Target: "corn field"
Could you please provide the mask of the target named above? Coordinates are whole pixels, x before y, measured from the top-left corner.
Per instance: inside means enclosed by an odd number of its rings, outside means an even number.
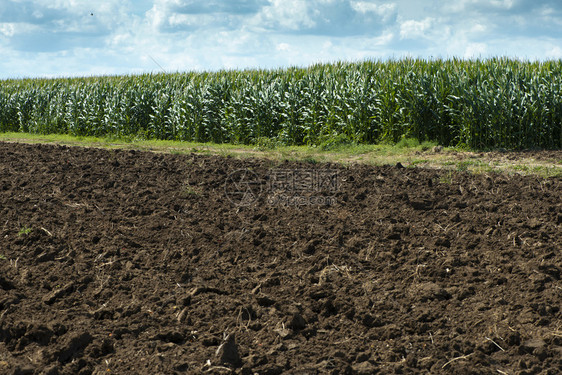
[[[61,133],[79,136],[108,136],[179,140],[202,142],[252,144],[264,139],[287,145],[303,144],[318,145],[330,140],[361,143],[398,142],[403,137],[435,141],[444,146],[463,146],[475,149],[504,148],[562,148],[562,61],[528,62],[499,58],[486,60],[428,60],[413,59],[348,63],[319,64],[306,68],[270,70],[223,71],[211,73],[184,73],[66,79],[25,79],[0,81],[0,132]]]

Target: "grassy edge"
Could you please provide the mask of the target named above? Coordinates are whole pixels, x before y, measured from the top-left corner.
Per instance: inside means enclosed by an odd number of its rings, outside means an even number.
[[[38,143],[110,149],[132,149],[144,151],[184,154],[195,153],[236,157],[240,158],[253,157],[280,160],[306,161],[315,163],[322,162],[329,162],[346,164],[361,163],[373,165],[386,165],[400,163],[407,167],[420,167],[455,170],[476,173],[486,173],[497,172],[514,173],[544,177],[562,177],[562,160],[542,161],[535,160],[522,154],[515,160],[493,156],[487,152],[475,152],[451,148],[439,148],[433,143],[412,141],[402,142],[395,145],[365,145],[343,144],[328,148],[303,146],[269,146],[218,144],[171,141],[88,137],[78,137],[56,134],[43,135],[26,133],[0,133],[0,141],[26,143]]]

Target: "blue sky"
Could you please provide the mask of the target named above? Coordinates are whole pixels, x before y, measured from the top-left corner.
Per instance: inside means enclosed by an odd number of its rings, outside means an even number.
[[[416,57],[467,58],[503,56],[534,60],[562,59],[562,1],[558,0],[356,0],[139,0],[0,0],[0,78],[82,76],[110,74],[131,74],[163,71],[174,72],[178,71],[305,66],[319,62]]]

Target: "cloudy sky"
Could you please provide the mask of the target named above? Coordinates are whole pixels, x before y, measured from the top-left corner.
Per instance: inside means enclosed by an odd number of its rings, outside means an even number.
[[[338,60],[389,59],[407,56],[429,58],[510,56],[522,59],[562,59],[562,0],[265,0],[0,0],[0,78],[82,76],[109,74],[133,74],[142,72],[208,70],[243,68],[271,68],[307,65]]]

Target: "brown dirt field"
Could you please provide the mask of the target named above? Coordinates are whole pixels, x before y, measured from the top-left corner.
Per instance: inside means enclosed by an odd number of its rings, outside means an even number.
[[[0,143],[0,374],[284,374],[419,374],[559,374],[562,367],[562,179],[502,174],[478,174],[397,166],[336,165],[194,155],[179,155],[47,145]],[[552,151],[546,157],[562,161],[562,152]]]

